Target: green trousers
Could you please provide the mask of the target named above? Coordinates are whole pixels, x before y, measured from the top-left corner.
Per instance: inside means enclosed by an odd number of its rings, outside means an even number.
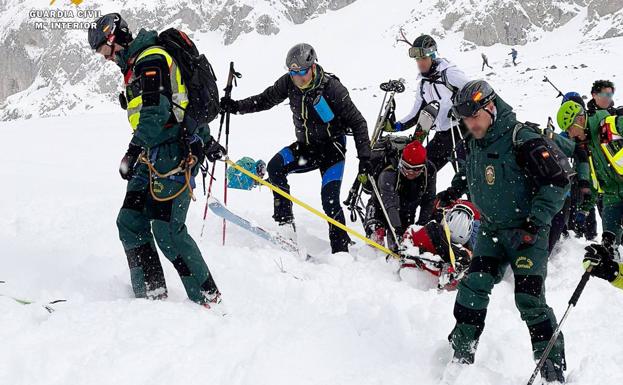
[[[449,338],[455,353],[455,357],[465,362],[473,362],[479,338],[484,328],[489,299],[493,286],[501,280],[508,265],[510,265],[515,276],[514,301],[522,319],[527,325],[531,340],[534,358],[540,358],[557,325],[556,319],[552,309],[547,305],[545,297],[545,280],[547,272],[549,226],[540,229],[536,243],[527,249],[517,251],[511,245],[512,230],[490,231],[486,225],[482,225],[479,231],[473,258],[466,276],[459,284],[454,311],[456,325]],[[564,342],[562,334],[560,334],[549,356],[553,363],[565,369]]]
[[[601,213],[602,219],[602,223],[603,231],[610,231],[616,235],[617,244],[621,244],[621,238],[623,234],[623,201],[618,201],[620,202],[606,205],[605,203]]]
[[[155,246],[156,244],[178,272],[188,296],[192,301],[202,304],[207,302],[206,295],[218,291],[217,287],[197,245],[188,233],[185,222],[190,200],[189,193],[185,191],[175,199],[165,202],[159,202],[153,199],[149,191],[149,185],[146,179],[136,175],[128,184],[126,195],[117,219],[117,225],[120,239],[122,243],[128,260],[132,285],[136,297],[159,298],[166,297],[166,286],[164,276]],[[176,181],[159,179],[154,182],[154,190],[158,197],[172,196],[182,185]]]

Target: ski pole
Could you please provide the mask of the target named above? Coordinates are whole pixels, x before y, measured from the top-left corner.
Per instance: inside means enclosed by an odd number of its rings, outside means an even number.
[[[372,186],[373,191],[385,217],[387,225],[396,244],[399,242],[395,229],[392,225],[387,211],[383,202],[375,180],[373,176],[368,174],[368,177]]]
[[[226,84],[226,87],[224,88],[225,96],[231,96],[231,92],[234,85],[237,86],[237,79],[242,77],[242,75],[234,69],[234,63],[230,61],[230,66]],[[200,237],[202,238],[204,233],[206,219],[208,211],[208,200],[211,196],[211,192],[214,179],[215,180],[214,176],[216,164],[216,160],[212,165],[210,176],[210,181],[207,193],[206,203],[204,209],[202,228]],[[220,143],[221,136],[223,127],[225,120],[225,113],[221,112],[218,137],[217,138],[217,142]]]
[[[325,214],[320,212],[309,205],[298,199],[286,192],[245,169],[232,161],[227,156],[223,161],[232,167],[261,184],[294,203],[302,207],[333,225],[343,230],[366,243],[397,259],[402,258],[398,254],[383,246],[369,239],[352,229]]]
[[[205,226],[208,209],[208,201],[211,196],[212,187],[215,179],[214,176],[216,164],[216,160],[212,165],[212,168],[210,174],[210,180],[207,192],[206,199],[206,203],[204,207],[203,219],[201,232],[200,236],[202,239],[204,232]],[[217,139],[217,142],[220,142],[222,131],[224,120],[224,114],[221,114],[220,122],[219,131]]]
[[[225,146],[226,154],[229,150],[229,143],[230,121],[231,112],[227,112],[225,116]],[[227,194],[228,190],[227,175],[227,164],[225,164],[224,171],[224,205],[227,206]],[[236,78],[240,78],[241,74],[237,73],[234,68],[233,60],[230,64],[230,73],[232,77],[232,82],[237,86]],[[222,228],[222,245],[225,246],[226,234],[226,221],[227,220],[223,219]],[[230,83],[229,88],[229,94],[231,94],[232,86]]]
[[[458,157],[456,149],[455,127],[457,127],[456,121],[453,116],[452,112],[450,110],[449,114],[452,123],[450,128],[451,132],[451,136],[453,148],[452,150],[453,154],[453,158],[451,163],[456,174],[458,171]]]
[[[228,112],[226,113],[225,134],[225,152],[228,153],[229,149],[229,137],[230,117],[230,113]],[[228,190],[228,186],[227,173],[228,169],[227,164],[225,164],[224,171],[224,193],[223,202],[225,206],[227,206]],[[226,239],[226,227],[227,221],[223,218],[222,227],[222,244],[224,247]]]
[[[571,297],[568,303],[568,306],[562,318],[549,341],[540,359],[527,384],[528,385],[532,385],[536,377],[543,366],[561,331],[561,327],[568,316],[572,308],[576,306],[579,299],[590,277],[590,273],[593,266],[589,266],[582,276],[582,277]]]
[[[564,99],[564,94],[553,84],[547,76],[544,76],[543,82],[548,82],[558,93],[559,94],[555,97],[563,97]]]

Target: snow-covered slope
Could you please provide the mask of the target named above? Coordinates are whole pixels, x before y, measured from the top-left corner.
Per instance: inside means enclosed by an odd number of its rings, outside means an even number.
[[[209,213],[206,236],[198,243],[223,293],[224,317],[188,302],[173,266],[163,259],[171,297],[163,303],[132,299],[126,260],[116,234],[115,221],[126,187],[116,170],[131,135],[123,112],[115,106],[90,100],[93,110],[60,117],[23,119],[0,123],[0,176],[5,183],[0,191],[0,281],[0,293],[45,301],[60,298],[68,299],[51,315],[38,305],[25,306],[0,296],[0,384],[24,385],[81,384],[227,384],[437,384],[450,355],[446,338],[452,327],[454,294],[427,288],[425,277],[396,277],[393,265],[361,244],[354,247],[350,255],[329,255],[326,223],[295,207],[301,241],[320,263],[306,263],[230,225],[226,247],[220,246],[220,221]],[[375,0],[359,0],[349,6],[300,25],[284,25],[277,36],[242,35],[233,45],[220,47],[219,37],[201,34],[200,48],[219,47],[213,60],[221,86],[230,59],[244,75],[232,95],[237,99],[262,90],[283,73],[283,57],[290,46],[304,40],[316,45],[322,66],[340,77],[369,122],[374,122],[381,98],[378,82],[401,76],[407,79],[408,91],[398,97],[398,116],[410,110],[417,68],[401,44],[394,44],[396,32],[413,5],[401,2],[380,12]],[[500,45],[462,52],[461,32],[447,32],[440,42],[441,53],[458,64],[472,77],[485,76],[508,102],[517,108],[520,119],[544,123],[559,105],[552,88],[541,80],[546,73],[561,89],[587,93],[594,78],[620,78],[620,69],[610,64],[619,61],[623,38],[585,42],[582,29],[588,14],[583,10],[563,27],[520,49],[520,66],[508,67],[508,46]],[[615,385],[621,378],[623,363],[620,348],[623,337],[617,322],[623,318],[623,294],[601,281],[592,279],[564,328],[571,385]],[[513,303],[513,287],[511,275],[495,288],[476,364],[464,372],[460,384],[523,385],[533,368],[528,333]],[[284,104],[264,113],[232,117],[230,145],[233,159],[246,155],[266,160],[294,139],[289,107]],[[572,239],[563,243],[548,265],[547,297],[559,318],[580,276],[583,241]],[[272,195],[264,188],[247,192],[229,190],[230,207],[272,229]],[[320,209],[318,173],[291,176],[292,194]],[[190,208],[188,222],[191,234],[199,241],[204,197]],[[343,196],[357,172],[354,145],[350,141]],[[480,51],[486,51],[495,70],[480,72]],[[113,65],[105,64],[112,88],[121,80]],[[449,185],[450,169],[445,168],[437,185],[441,189]],[[215,195],[222,197],[220,176]]]

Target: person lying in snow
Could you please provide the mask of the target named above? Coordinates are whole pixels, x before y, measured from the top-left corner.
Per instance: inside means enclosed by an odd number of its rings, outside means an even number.
[[[469,265],[476,237],[480,223],[480,215],[477,209],[471,202],[464,200],[457,200],[450,207],[438,210],[433,219],[423,226],[413,225],[405,232],[401,247],[401,254],[404,258],[400,268],[415,268],[426,271],[440,278],[438,288],[454,289]],[[454,259],[454,266],[451,264]]]

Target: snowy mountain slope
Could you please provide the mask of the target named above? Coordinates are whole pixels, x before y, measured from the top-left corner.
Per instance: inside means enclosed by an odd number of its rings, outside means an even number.
[[[211,1],[187,0],[173,2],[161,0],[143,0],[134,2],[89,0],[76,7],[67,2],[58,1],[46,9],[40,0],[5,0],[0,3],[0,56],[5,75],[0,78],[0,120],[5,120],[43,116],[61,116],[71,112],[86,112],[103,104],[114,105],[119,86],[108,81],[113,71],[94,58],[86,43],[86,33],[81,30],[35,30],[35,22],[45,20],[40,16],[30,17],[31,10],[73,10],[77,15],[59,19],[73,21],[92,21],[93,17],[79,18],[76,10],[99,10],[103,13],[122,10],[133,30],[143,27],[161,29],[172,26],[184,29],[193,37],[204,43],[210,61],[219,60],[223,44],[228,45],[247,36],[255,39],[287,33],[290,27],[316,19],[329,20],[333,10],[351,7],[354,0],[308,0],[304,1],[226,0]],[[583,40],[591,41],[608,37],[620,36],[623,32],[623,2],[615,0],[549,0],[545,1],[523,0],[488,0],[475,2],[464,0],[439,0],[432,2],[393,1],[391,9],[401,9],[400,14],[384,8],[382,13],[378,0],[370,9],[370,13],[358,15],[382,34],[396,36],[399,27],[403,26],[410,35],[426,32],[442,38],[448,34],[463,42],[463,49],[474,49],[474,44],[488,46],[498,43],[509,44],[521,44],[541,38],[548,32],[560,28],[578,14],[586,14],[580,26],[584,34]],[[351,29],[347,29],[341,37],[351,43],[362,38]],[[387,23],[382,23],[388,13],[396,16]],[[263,47],[253,46],[251,50],[256,52]]]
[[[163,260],[171,297],[163,303],[132,299],[126,260],[116,234],[115,219],[126,189],[116,169],[131,135],[124,114],[116,105],[93,103],[92,111],[51,118],[0,122],[0,174],[5,186],[0,192],[0,281],[0,293],[46,301],[58,298],[69,299],[50,315],[38,305],[23,306],[0,296],[0,384],[255,384],[437,384],[449,355],[446,338],[453,325],[452,310],[455,294],[427,289],[421,276],[399,281],[392,265],[364,246],[357,245],[349,255],[328,255],[327,224],[298,208],[294,209],[303,244],[321,261],[308,264],[230,225],[226,247],[220,246],[220,220],[209,214],[206,235],[199,245],[224,295],[225,318],[188,302],[173,266]],[[222,47],[213,62],[222,87],[229,59],[244,74],[233,94],[236,99],[262,90],[283,73],[283,57],[290,46],[304,39],[317,47],[321,64],[342,79],[369,123],[375,120],[381,98],[378,83],[389,78],[406,77],[409,90],[398,97],[398,115],[407,114],[415,91],[416,64],[406,56],[406,47],[393,41],[402,16],[410,13],[411,5],[402,3],[387,9],[371,24],[368,17],[379,8],[374,0],[360,0],[349,6],[300,25],[286,26],[275,36],[242,35],[233,45]],[[552,88],[540,80],[545,73],[564,91],[573,89],[587,94],[594,78],[619,79],[621,69],[610,64],[619,60],[623,37],[587,42],[582,34],[587,12],[575,16],[567,25],[520,49],[520,66],[508,67],[508,46],[500,45],[463,52],[460,32],[449,32],[440,43],[441,52],[462,67],[472,77],[486,76],[504,99],[517,108],[520,119],[543,123],[559,106]],[[623,361],[619,353],[623,336],[616,324],[623,316],[623,295],[602,281],[592,280],[564,328],[571,385],[615,385],[620,378]],[[524,385],[533,367],[528,334],[513,303],[513,287],[510,275],[494,289],[486,328],[479,347],[476,364],[464,373],[461,384]],[[294,139],[289,108],[285,104],[264,113],[232,117],[231,152],[233,159],[246,155],[266,160]],[[547,284],[548,299],[559,318],[580,276],[583,241],[572,239],[563,243],[552,259]],[[231,208],[272,229],[272,196],[265,188],[246,192],[228,190]],[[291,176],[292,194],[320,209],[318,173]],[[204,201],[201,196],[189,211],[188,228],[198,242]],[[350,140],[343,197],[357,172],[354,145]],[[486,51],[495,70],[480,73],[480,51]],[[203,50],[216,45],[219,39],[207,33],[199,42]],[[441,189],[449,185],[450,169],[445,168],[437,185]],[[109,64],[111,87],[121,78]],[[222,197],[219,165],[215,196]],[[259,45],[264,50],[260,58],[253,54]]]

